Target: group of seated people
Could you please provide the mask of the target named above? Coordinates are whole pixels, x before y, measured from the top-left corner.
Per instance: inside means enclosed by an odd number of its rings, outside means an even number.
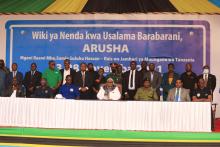
[[[212,101],[212,95],[216,85],[216,77],[210,73],[209,66],[207,65],[203,67],[203,72],[198,76],[193,72],[191,63],[187,63],[185,66],[185,72],[181,74],[175,73],[175,67],[173,63],[168,63],[168,72],[162,74],[155,70],[155,64],[144,61],[141,62],[141,69],[137,72],[137,65],[136,61],[130,61],[130,70],[123,72],[123,68],[120,64],[114,63],[110,63],[111,72],[105,76],[103,68],[99,68],[98,71],[95,71],[92,63],[87,64],[82,62],[80,65],[80,70],[76,72],[74,69],[70,68],[70,60],[66,59],[64,62],[64,68],[59,70],[56,67],[55,61],[49,61],[49,66],[42,74],[39,70],[38,72],[36,63],[31,63],[30,70],[26,72],[24,78],[22,73],[18,71],[18,65],[14,62],[11,67],[11,72],[5,65],[4,60],[0,60],[0,97],[16,97],[39,98],[56,98],[94,100],[96,99],[105,100],[131,100],[154,101],[159,101],[161,96],[162,95],[163,101]],[[161,93],[162,88],[162,94]]]

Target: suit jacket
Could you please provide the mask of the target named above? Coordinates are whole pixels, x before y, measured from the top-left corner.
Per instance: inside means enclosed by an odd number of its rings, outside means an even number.
[[[181,88],[180,99],[181,102],[190,101],[191,99],[190,100],[189,90],[184,88]],[[175,98],[176,88],[171,88],[173,89],[170,89],[168,94],[167,101],[175,101]]]
[[[85,73],[85,81],[84,85],[85,83],[84,87],[88,87],[89,89],[85,92],[81,92],[80,90],[80,99],[94,99],[91,92],[92,92],[92,86],[93,82],[91,77],[89,73],[88,72],[87,70]],[[81,70],[80,72],[79,70],[76,74],[74,84],[79,87],[83,87],[83,83]]]
[[[31,71],[27,71],[29,72],[26,72],[23,82],[24,85],[26,89],[26,96],[28,97],[32,96],[30,95],[34,93],[32,92],[31,92],[27,89],[30,87],[34,87],[34,89],[38,86],[40,86],[41,76],[42,78],[42,73],[38,71],[35,71],[34,75],[32,77],[31,75]]]
[[[142,81],[147,78],[147,74],[148,70],[144,70],[142,69],[139,71],[141,79],[140,80]]]
[[[17,71],[16,76],[15,76],[19,84],[22,84],[23,80],[23,74],[21,72]],[[10,72],[7,77],[7,86],[8,88],[11,84],[13,80],[13,72]]]
[[[35,71],[35,72],[32,78],[31,73],[31,71],[27,71],[29,72],[26,72],[23,82],[24,86],[27,87],[32,86],[37,87],[35,86],[40,86],[41,76],[42,78],[42,73],[38,71]]]
[[[174,75],[173,80],[171,84],[169,84],[168,79],[168,73],[164,73],[162,79],[161,87],[163,88],[163,100],[166,101],[167,99],[167,97],[169,90],[175,87],[176,80],[179,79],[179,74],[178,74],[174,72]]]
[[[156,94],[157,92],[158,97],[160,97],[160,87],[162,82],[162,78],[161,73],[157,72],[159,71],[154,71],[153,74],[153,81],[152,79],[151,84],[152,88],[156,89]],[[150,80],[151,80],[151,73],[149,70],[146,74],[146,78]]]
[[[213,93],[216,87],[216,79],[215,75],[209,74],[208,75],[207,88],[208,88],[212,90],[212,94]],[[203,74],[202,74],[198,76],[198,79],[203,78]]]
[[[70,74],[72,78],[72,83],[74,83],[76,72],[74,69],[70,68]],[[63,78],[66,78],[62,76],[64,76],[64,69],[61,69],[60,72],[61,72],[62,80],[63,82]]]
[[[74,83],[76,86],[81,87],[83,86],[83,83],[81,71],[77,71],[79,72],[76,72]],[[84,86],[89,88],[90,89],[91,89],[93,82],[91,77],[89,73],[88,72],[87,70],[85,73],[85,84],[84,82],[85,85]]]
[[[99,76],[99,75],[97,71],[88,71],[90,77],[93,82],[93,85],[95,81]]]
[[[129,87],[128,89],[129,85],[129,80],[130,70],[126,72],[123,74],[123,95],[124,93],[129,91]],[[142,85],[141,81],[141,77],[139,72],[136,70],[135,73],[135,90],[136,90]]]
[[[159,89],[161,85],[162,79],[161,73],[157,72],[159,71],[154,71],[153,74],[153,81],[151,81],[151,86],[155,89]],[[146,78],[150,80],[151,80],[151,73],[149,70],[146,74]]]

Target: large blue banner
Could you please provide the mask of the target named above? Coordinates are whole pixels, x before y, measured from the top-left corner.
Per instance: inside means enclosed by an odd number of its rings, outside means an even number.
[[[7,65],[9,66],[14,62],[18,63],[20,71],[24,72],[29,70],[30,65],[32,62],[36,62],[40,71],[44,71],[48,66],[48,60],[55,60],[58,68],[63,68],[63,60],[67,58],[71,60],[71,66],[78,71],[80,62],[93,63],[96,69],[103,67],[107,74],[109,71],[109,63],[114,62],[122,64],[125,71],[129,69],[129,62],[133,60],[137,61],[139,65],[142,60],[155,63],[159,72],[166,72],[168,63],[173,62],[176,66],[177,72],[182,73],[184,70],[185,63],[189,62],[193,64],[194,71],[197,73],[201,73],[202,66],[210,63],[210,30],[208,21],[178,20],[95,20],[12,20],[7,22],[6,26],[7,32],[7,56]]]

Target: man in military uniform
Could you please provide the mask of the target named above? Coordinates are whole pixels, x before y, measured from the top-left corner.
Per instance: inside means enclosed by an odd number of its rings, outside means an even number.
[[[111,69],[111,73],[106,76],[106,79],[111,78],[114,80],[114,83],[119,84],[123,83],[122,82],[122,79],[121,74],[118,73],[118,66],[120,66],[116,63],[111,63],[110,65]]]

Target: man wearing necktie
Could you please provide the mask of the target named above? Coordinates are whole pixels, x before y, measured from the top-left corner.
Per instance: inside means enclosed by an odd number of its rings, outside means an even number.
[[[13,71],[13,78],[15,78],[17,73],[17,71]]]
[[[33,95],[36,88],[36,87],[40,86],[41,76],[42,78],[42,73],[38,71],[37,72],[37,67],[36,63],[32,63],[30,69],[30,71],[26,72],[25,75],[23,82],[24,85],[26,89],[26,97],[32,97],[32,95]]]
[[[176,88],[175,101],[178,102],[180,101],[180,96],[181,98],[180,93],[181,89],[180,88]]]
[[[208,65],[205,65],[203,68],[203,74],[199,75],[198,78],[199,79],[203,78],[205,83],[205,87],[206,87],[211,90],[211,94],[213,94],[214,91],[216,86],[216,76],[212,74],[210,74],[210,69]]]
[[[86,63],[81,63],[80,66],[80,71],[77,72],[76,75],[75,79],[74,84],[79,87],[80,95],[80,99],[93,99],[92,95],[91,94],[92,87],[93,83],[92,79],[89,73],[88,72],[87,70],[86,72],[87,67]]]
[[[141,86],[141,82],[140,78],[141,80],[140,74],[136,69],[137,64],[136,61],[131,61],[130,64],[130,70],[126,72],[125,73],[123,77],[123,89],[124,99],[127,100],[134,100],[134,97],[138,88]]]
[[[162,80],[162,78],[161,73],[155,70],[155,65],[154,63],[150,63],[149,66],[149,70],[146,74],[146,75],[145,79],[146,77],[149,81],[150,80],[152,88],[156,89],[157,95],[159,99],[160,97],[160,88]]]
[[[183,83],[182,82],[179,78],[177,81],[176,79],[175,87],[170,90],[169,91],[167,99],[169,101],[182,102],[187,101],[191,101],[189,93],[189,90],[182,87]]]
[[[175,65],[173,63],[169,63],[168,66],[168,70],[165,74],[164,72],[162,78],[161,86],[163,90],[163,101],[167,101],[167,97],[170,89],[174,88],[175,86],[176,80],[179,79],[179,74],[175,72]]]
[[[13,79],[16,79],[17,83],[21,85],[23,80],[23,74],[17,70],[18,68],[18,67],[17,63],[12,63],[12,67],[11,65],[12,70],[7,77],[7,87],[11,87],[10,86],[12,83]]]
[[[141,64],[141,68],[139,72],[140,73],[141,81],[144,81],[146,79],[146,75],[148,71],[147,69],[148,63],[147,61],[142,61]]]

